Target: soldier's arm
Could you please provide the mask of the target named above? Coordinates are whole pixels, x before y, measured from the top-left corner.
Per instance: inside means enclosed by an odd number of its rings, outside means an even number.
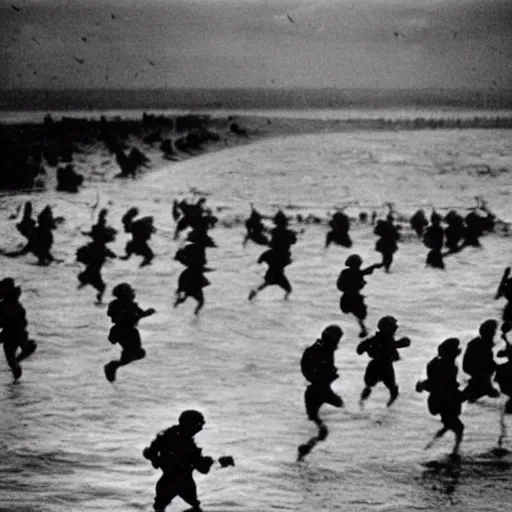
[[[371,265],[362,270],[363,275],[368,275],[372,273],[375,269],[378,269],[383,267],[383,263],[378,263]]]
[[[395,342],[396,344],[396,348],[402,348],[409,347],[411,343],[411,342],[410,338],[406,337],[403,337],[401,338]]]
[[[153,308],[148,308],[147,310],[143,310],[138,304],[135,304],[136,311],[136,315],[140,318],[143,318],[151,315],[155,313],[155,309]]]
[[[203,474],[207,474],[211,468],[214,462],[213,458],[209,456],[202,456],[202,450],[196,447],[196,451],[194,455],[193,467]]]

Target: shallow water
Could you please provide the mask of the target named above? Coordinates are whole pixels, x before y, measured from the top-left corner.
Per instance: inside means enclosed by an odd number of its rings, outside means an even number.
[[[259,283],[265,270],[255,263],[262,249],[250,244],[242,248],[243,225],[219,226],[211,233],[219,248],[208,250],[211,286],[205,289],[207,303],[199,318],[194,318],[192,302],[172,309],[173,295],[181,268],[172,258],[180,242],[172,240],[171,200],[188,194],[191,186],[204,192],[222,220],[248,214],[250,202],[269,216],[281,205],[290,213],[325,215],[337,205],[347,205],[350,215],[374,209],[384,216],[388,200],[405,216],[420,206],[471,208],[480,194],[501,219],[511,220],[512,145],[508,131],[484,130],[327,134],[267,140],[169,165],[133,181],[111,180],[113,169],[91,173],[81,194],[71,196],[50,191],[30,195],[37,212],[49,203],[66,220],[55,233],[54,253],[66,262],[41,269],[30,256],[14,260],[2,258],[2,275],[12,275],[21,284],[31,332],[40,349],[24,365],[24,376],[14,385],[4,360],[0,360],[0,511],[111,511],[150,510],[158,474],[140,454],[158,431],[174,423],[183,408],[198,408],[205,413],[207,424],[196,440],[207,455],[233,454],[237,467],[196,476],[205,511],[315,510],[319,511],[500,510],[512,500],[512,455],[498,460],[489,453],[497,443],[502,398],[465,406],[462,417],[466,425],[462,466],[427,465],[428,461],[443,461],[454,441],[450,433],[428,452],[422,449],[441,424],[427,412],[426,397],[413,389],[443,338],[456,335],[466,345],[485,318],[500,316],[503,302],[492,299],[504,266],[510,264],[511,237],[490,235],[483,239],[483,249],[469,249],[446,260],[446,272],[424,268],[426,249],[407,231],[389,275],[378,271],[367,278],[368,327],[373,331],[380,316],[393,313],[399,320],[399,335],[410,336],[412,343],[395,367],[402,394],[392,408],[386,409],[387,392],[378,386],[362,411],[358,403],[367,356],[356,356],[357,330],[355,320],[340,313],[335,280],[348,254],[358,251],[367,263],[379,260],[370,226],[358,223],[352,227],[353,250],[332,247],[324,251],[325,225],[304,225],[287,273],[295,289],[289,301],[283,301],[280,289],[266,289],[251,304],[247,300],[248,289]],[[87,240],[79,232],[89,228],[98,191],[101,205],[109,208],[109,220],[120,232],[112,248],[121,255],[126,239],[119,219],[129,206],[138,205],[142,215],[154,215],[158,231],[151,242],[157,256],[151,266],[140,269],[137,260],[111,262],[104,270],[108,301],[112,286],[125,279],[133,284],[141,307],[155,307],[157,314],[139,323],[147,358],[120,370],[115,386],[104,380],[103,365],[119,353],[107,340],[109,322],[105,307],[95,306],[93,289],[75,290],[80,266],[74,262],[74,251]],[[340,377],[332,387],[345,398],[346,408],[340,411],[325,405],[321,412],[331,434],[301,463],[295,463],[297,446],[316,431],[303,412],[304,380],[298,368],[302,351],[331,322],[338,322],[346,332],[336,356]],[[9,217],[29,195],[0,196],[2,247],[11,249],[22,241]],[[188,507],[178,499],[167,510],[183,510]],[[478,171],[484,162],[492,172]],[[78,167],[87,173],[85,160]]]

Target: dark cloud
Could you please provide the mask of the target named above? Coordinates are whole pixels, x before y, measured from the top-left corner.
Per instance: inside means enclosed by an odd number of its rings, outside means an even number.
[[[136,86],[225,86],[261,86],[272,82],[300,86],[372,87],[377,83],[389,86],[441,86],[485,83],[492,70],[496,83],[511,86],[510,60],[512,41],[512,1],[506,0],[298,0],[89,0],[24,0],[20,12],[16,11],[4,0],[0,0],[0,63],[5,71],[0,87],[63,85],[81,87],[86,72],[88,86],[95,83],[103,85],[108,73],[110,86],[127,86],[137,76]],[[39,74],[27,77],[24,71],[30,64]],[[84,60],[83,65],[74,60],[74,55]],[[49,79],[56,76],[62,77],[61,81]]]

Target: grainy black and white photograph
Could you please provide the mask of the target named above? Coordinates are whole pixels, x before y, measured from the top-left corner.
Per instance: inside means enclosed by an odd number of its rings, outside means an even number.
[[[504,511],[512,498],[512,1],[501,0],[0,0],[0,379],[0,512],[325,512]]]

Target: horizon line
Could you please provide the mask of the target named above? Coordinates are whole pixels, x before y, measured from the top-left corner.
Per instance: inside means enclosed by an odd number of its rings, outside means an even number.
[[[262,86],[246,87],[192,87],[188,86],[152,87],[125,87],[97,87],[75,88],[71,87],[61,88],[48,87],[12,88],[0,88],[1,93],[12,92],[37,92],[41,91],[50,92],[61,92],[106,91],[110,92],[119,91],[187,91],[195,92],[204,91],[262,91],[264,90],[277,92],[278,91],[391,91],[395,92],[402,91],[423,91],[454,92],[458,91],[465,92],[478,92],[497,93],[512,92],[512,88],[504,88],[494,89],[487,87],[455,87],[451,88],[441,87],[341,87],[269,87]]]

